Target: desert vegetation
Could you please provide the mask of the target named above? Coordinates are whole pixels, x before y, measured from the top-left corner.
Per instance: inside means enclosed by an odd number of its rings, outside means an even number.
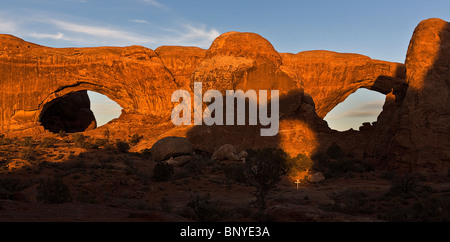
[[[205,222],[228,221],[309,221],[301,211],[314,208],[317,214],[330,220],[339,220],[340,216],[348,216],[355,221],[449,221],[449,191],[439,186],[441,180],[449,177],[430,178],[419,174],[403,173],[387,170],[379,170],[370,163],[352,158],[343,152],[335,143],[325,152],[312,157],[300,154],[292,158],[280,149],[247,150],[247,158],[240,160],[213,160],[210,153],[197,151],[191,156],[190,161],[182,165],[170,164],[166,161],[155,162],[150,149],[132,150],[142,138],[131,134],[127,140],[111,140],[107,137],[93,138],[80,133],[70,134],[59,134],[45,137],[0,138],[0,218],[4,214],[28,211],[23,215],[31,212],[24,207],[31,206],[37,207],[33,211],[38,214],[44,210],[39,206],[86,206],[86,213],[96,214],[97,210],[88,206],[96,206],[124,211],[122,217],[108,218],[117,221],[134,221],[151,220],[157,214],[170,221],[200,221]],[[319,182],[311,182],[307,176],[302,180],[298,189],[290,177],[301,172],[310,174],[319,172],[323,174],[325,179]],[[301,214],[296,217],[284,216],[283,211],[289,214]],[[34,214],[17,220],[29,221]]]

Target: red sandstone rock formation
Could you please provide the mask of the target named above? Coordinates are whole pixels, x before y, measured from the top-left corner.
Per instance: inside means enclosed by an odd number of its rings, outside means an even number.
[[[295,72],[303,82],[304,90],[312,96],[316,105],[316,111],[321,119],[337,105],[342,102],[351,94],[360,88],[367,88],[385,94],[390,93],[393,87],[405,82],[405,68],[404,64],[375,60],[363,55],[339,53],[328,51],[306,51],[295,54],[282,54],[283,65],[287,66]]]
[[[175,135],[189,137],[196,148],[212,151],[224,144],[233,144],[239,149],[278,146],[292,155],[300,153],[313,154],[325,148],[330,142],[340,141],[344,150],[351,151],[357,156],[391,164],[406,164],[409,168],[427,166],[439,172],[448,168],[450,159],[449,119],[450,115],[449,80],[450,33],[448,23],[437,18],[421,22],[415,31],[409,47],[406,64],[386,62],[355,54],[345,54],[326,51],[308,51],[295,54],[278,53],[268,41],[257,34],[249,33],[229,32],[218,37],[208,50],[192,47],[164,46],[153,50],[139,46],[86,48],[51,48],[33,44],[9,35],[0,35],[0,131],[9,132],[39,127],[46,121],[43,114],[55,102],[68,94],[79,91],[92,90],[106,95],[123,107],[124,114],[110,128],[127,126],[116,130],[122,132],[141,128],[152,133],[141,144],[140,148],[148,148],[160,138]],[[214,89],[223,91],[231,89],[280,90],[281,121],[279,134],[274,137],[259,137],[259,126],[197,126],[173,127],[169,119],[174,104],[170,102],[171,94],[178,89],[186,89],[192,92],[193,82],[203,82],[203,90]],[[342,133],[331,131],[322,119],[329,111],[361,86],[387,95],[383,110],[374,127]],[[158,118],[157,122],[149,122],[153,117]]]
[[[410,170],[425,169],[446,174],[449,167],[450,157],[450,52],[450,23],[437,19],[429,19],[423,21],[416,27],[409,46],[406,58],[407,82],[409,86],[401,105],[397,109],[397,122],[393,137],[388,148],[387,163],[404,163]]]

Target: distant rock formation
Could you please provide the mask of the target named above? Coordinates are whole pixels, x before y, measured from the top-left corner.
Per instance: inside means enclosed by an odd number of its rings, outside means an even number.
[[[338,143],[343,149],[357,158],[373,160],[377,164],[410,169],[425,169],[437,172],[446,172],[450,165],[450,82],[449,59],[450,54],[449,23],[438,19],[427,19],[418,25],[411,40],[405,64],[374,60],[366,56],[325,51],[307,51],[294,54],[277,52],[268,40],[254,33],[227,32],[218,37],[207,50],[194,47],[163,46],[153,50],[140,46],[81,48],[50,48],[30,43],[10,35],[0,35],[0,131],[9,134],[19,131],[46,132],[63,128],[74,132],[93,129],[87,133],[95,134],[95,120],[87,110],[82,96],[78,96],[78,101],[64,101],[73,104],[71,108],[60,103],[72,93],[89,90],[104,94],[119,104],[124,110],[117,122],[105,125],[109,130],[127,136],[131,130],[138,131],[146,137],[135,148],[149,148],[159,139],[170,136],[180,136],[189,138],[195,148],[211,152],[225,144],[233,144],[239,151],[247,148],[280,147],[292,156],[301,153],[311,155],[322,152],[332,143]],[[192,92],[194,82],[203,82],[203,90],[216,89],[224,94],[225,90],[280,90],[280,133],[274,137],[259,137],[259,126],[190,126],[176,127],[170,123],[170,114],[175,104],[171,102],[171,94],[180,88]],[[358,131],[339,132],[331,130],[323,119],[325,115],[352,93],[362,87],[386,94],[386,101],[376,123],[364,126]],[[68,114],[84,117],[72,123]],[[49,126],[47,115],[51,115],[54,124]]]

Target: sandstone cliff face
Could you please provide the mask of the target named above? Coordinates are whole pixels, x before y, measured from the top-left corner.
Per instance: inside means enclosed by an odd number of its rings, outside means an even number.
[[[32,44],[8,35],[0,35],[0,68],[1,84],[0,91],[1,109],[0,126],[2,130],[10,130],[21,129],[39,124],[38,118],[46,103],[70,93],[82,90],[92,90],[106,95],[121,105],[125,112],[138,113],[146,115],[163,115],[170,112],[171,106],[170,97],[166,93],[177,88],[174,78],[154,51],[140,46],[134,46],[122,48],[114,47],[84,48],[50,48]]]
[[[386,94],[391,92],[393,87],[405,82],[405,68],[404,64],[375,60],[368,57],[356,54],[351,54],[339,53],[328,51],[305,51],[294,55],[287,53],[281,54],[284,65],[296,72],[303,81],[304,90],[311,95],[316,104],[316,111],[319,117],[323,118],[337,105],[342,102],[351,94],[360,88],[365,88]]]
[[[450,156],[450,59],[450,24],[440,19],[429,19],[423,21],[416,27],[409,46],[406,58],[407,80],[409,87],[403,101],[399,115],[399,124],[391,143],[388,159],[392,162],[399,162],[410,166],[410,170],[425,168],[434,171],[446,172],[449,166]]]
[[[42,127],[42,116],[51,104],[71,93],[90,90],[105,94],[122,106],[124,114],[117,121],[107,127],[125,137],[133,132],[139,132],[147,137],[137,147],[148,148],[159,139],[169,136],[187,136],[197,149],[212,151],[224,144],[231,143],[239,149],[270,147],[284,148],[291,156],[303,153],[311,155],[322,151],[332,142],[339,141],[345,150],[355,153],[357,157],[372,159],[380,164],[394,164],[411,168],[426,166],[441,171],[449,167],[450,153],[449,125],[450,109],[449,101],[450,79],[449,64],[450,37],[448,23],[437,19],[430,19],[419,24],[412,38],[405,64],[374,60],[362,55],[337,53],[329,51],[308,51],[295,54],[277,52],[268,40],[254,33],[229,32],[218,37],[207,50],[194,47],[164,46],[153,50],[139,46],[86,48],[50,48],[30,43],[9,35],[0,35],[0,129],[5,133]],[[260,137],[260,126],[188,126],[176,127],[170,123],[170,113],[174,105],[170,100],[174,90],[183,89],[193,92],[193,82],[202,82],[203,90],[216,89],[225,94],[225,90],[280,90],[280,131],[275,137]],[[366,88],[386,94],[386,102],[375,126],[356,131],[342,133],[330,130],[323,118],[332,109],[359,88]],[[94,121],[87,112],[83,123],[89,123],[88,127],[96,127]],[[85,109],[80,99],[79,109]],[[96,129],[89,133],[95,134]]]

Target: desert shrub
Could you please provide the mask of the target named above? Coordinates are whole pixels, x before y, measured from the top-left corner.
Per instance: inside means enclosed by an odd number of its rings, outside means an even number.
[[[72,140],[74,143],[76,147],[80,147],[81,148],[83,147],[85,142],[86,142],[86,138],[83,134],[79,133],[76,133],[72,135]]]
[[[63,138],[67,136],[67,134],[64,130],[60,130],[58,134],[59,137]]]
[[[23,190],[26,186],[23,182],[22,184],[22,180],[18,178],[10,178],[6,177],[4,178],[0,178],[0,187],[7,190],[12,192],[19,191]]]
[[[337,212],[354,215],[359,214],[369,214],[374,212],[373,208],[370,207],[368,203],[367,194],[361,191],[348,190],[342,191],[333,192],[326,194],[329,199],[333,202],[319,207],[327,211]]]
[[[101,159],[100,162],[100,168],[102,169],[109,170],[113,169],[113,159],[111,158],[107,158],[105,159]]]
[[[202,174],[206,166],[211,164],[211,160],[207,157],[200,155],[196,155],[191,158],[193,159],[183,166],[191,175],[195,175]]]
[[[105,129],[103,132],[103,135],[105,139],[109,140],[110,138],[110,133],[109,129]]]
[[[66,184],[64,184],[61,178],[55,178],[53,179],[44,179],[40,180],[40,183],[37,189],[37,200],[47,202],[45,203],[58,204],[68,202],[72,200],[69,188]]]
[[[37,160],[37,153],[33,148],[29,147],[28,147],[22,150],[22,158],[28,161],[33,161]]]
[[[114,144],[112,144],[112,143],[108,141],[101,146],[106,150],[113,151],[115,148]]]
[[[289,173],[289,176],[295,176],[297,173],[306,171],[314,169],[313,168],[314,163],[313,160],[311,158],[303,154],[299,154],[299,155],[293,158],[289,158],[288,161],[290,169],[288,173]]]
[[[337,159],[343,156],[343,153],[339,145],[338,145],[334,143],[332,145],[328,147],[327,152],[328,157],[329,157],[333,159]]]
[[[126,153],[130,150],[130,146],[128,142],[118,140],[117,142],[116,140],[115,146],[117,150],[118,151],[122,153]]]
[[[161,210],[162,211],[166,213],[171,213],[173,208],[173,207],[165,197],[164,197],[160,199],[159,203]]]
[[[154,180],[159,182],[163,181],[167,181],[168,179],[174,175],[174,167],[166,162],[160,162],[156,164],[153,171],[153,178]]]
[[[6,145],[13,144],[14,142],[14,140],[10,138],[8,138],[2,137],[4,138],[0,138],[0,145]]]
[[[24,146],[25,147],[32,147],[34,143],[34,141],[32,137],[24,137],[20,143],[20,145]]]
[[[405,195],[409,195],[417,191],[420,185],[419,183],[420,181],[418,177],[416,175],[407,173],[402,176],[397,176],[393,178],[391,182],[391,186],[387,194],[389,196]]]
[[[386,212],[386,213],[380,217],[391,222],[450,222],[450,201],[449,197],[445,197],[437,195],[433,195],[431,196],[423,197],[414,202],[413,204],[404,206],[397,204],[391,209]]]
[[[99,147],[94,143],[90,142],[88,138],[81,133],[76,133],[72,135],[72,139],[76,147],[87,149],[94,149]]]
[[[152,154],[151,153],[151,149],[147,148],[145,149],[140,152],[140,156],[145,159],[149,160],[153,160]]]
[[[281,176],[286,174],[289,170],[289,163],[287,159],[288,157],[286,153],[280,149],[266,148],[262,150],[248,150],[248,156],[244,165],[244,171],[246,178],[246,183],[257,188],[254,194],[256,198],[256,207],[263,209],[267,206],[266,205],[265,199],[271,189],[281,180]]]
[[[97,147],[104,147],[108,142],[108,140],[104,139],[96,138],[93,142],[93,144]]]
[[[325,177],[330,178],[336,177],[340,177],[346,174],[356,172],[354,173],[359,173],[373,171],[373,166],[368,163],[364,162],[360,160],[347,158],[341,158],[336,161],[332,161],[327,164],[326,170],[324,174]]]
[[[238,164],[236,165],[228,165],[225,167],[224,168],[225,177],[229,179],[237,182],[244,183],[246,182],[246,177],[243,165]]]
[[[130,144],[134,146],[135,145],[140,142],[140,140],[144,137],[138,134],[134,134],[131,136],[130,143]]]
[[[57,141],[55,138],[49,137],[45,137],[42,141],[40,145],[43,148],[50,148],[54,147],[54,146]]]
[[[126,160],[123,160],[123,164],[125,165],[125,174],[129,175],[131,174],[135,174],[139,171],[138,170],[135,166],[132,160],[128,159],[124,159]]]
[[[92,193],[85,190],[81,190],[83,191],[80,191],[77,197],[77,199],[79,202],[86,203],[94,204],[98,203],[97,197],[93,194]]]
[[[291,166],[293,166],[290,168],[294,168],[299,171],[304,171],[311,170],[314,164],[314,163],[311,158],[304,154],[299,154],[297,157],[290,159],[290,162],[292,162]]]
[[[196,194],[191,196],[190,200],[186,203],[186,207],[192,211],[195,217],[193,218],[200,222],[215,222],[224,217],[225,211],[221,210],[218,206],[218,201],[211,201],[210,194],[203,195],[201,194]]]
[[[313,167],[312,169],[316,171],[321,171],[319,172],[325,173],[329,163],[330,163],[326,154],[322,153],[317,153],[310,157],[313,161]]]
[[[0,161],[0,168],[7,168],[9,164],[11,161],[9,158],[1,158]]]

